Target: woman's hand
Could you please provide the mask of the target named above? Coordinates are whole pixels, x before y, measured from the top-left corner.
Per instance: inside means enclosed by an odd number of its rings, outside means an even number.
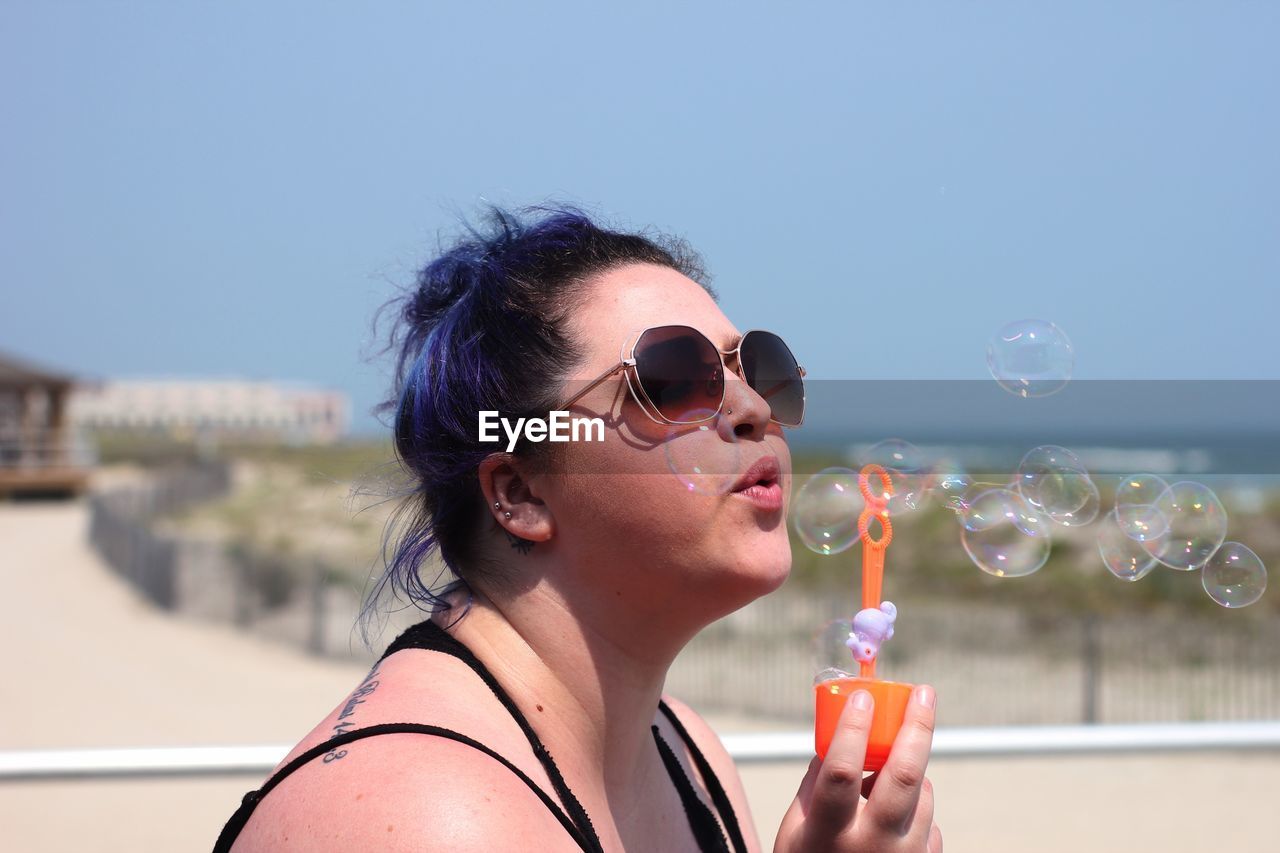
[[[916,687],[887,762],[881,770],[863,779],[863,766],[873,711],[870,693],[857,690],[843,710],[825,760],[815,756],[780,827],[773,853],[942,853],[942,833],[933,822],[934,803],[932,785],[925,776],[934,728],[934,694],[931,686]]]

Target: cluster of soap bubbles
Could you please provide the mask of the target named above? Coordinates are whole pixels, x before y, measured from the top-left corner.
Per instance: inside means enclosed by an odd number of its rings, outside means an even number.
[[[1005,484],[976,482],[957,496],[952,507],[961,525],[961,543],[971,560],[982,570],[997,577],[1019,577],[1035,573],[1047,562],[1051,549],[1051,533],[1054,526],[1076,527],[1088,524],[1096,519],[1100,506],[1099,490],[1077,456],[1068,449],[1054,445],[1043,445],[1025,454],[1012,478]]]
[[[1266,567],[1256,553],[1243,543],[1225,541],[1228,523],[1227,513],[1213,490],[1198,482],[1182,481],[1169,484],[1155,474],[1135,474],[1122,478],[1116,490],[1115,508],[1098,533],[1098,550],[1109,572],[1125,581],[1138,581],[1159,565],[1185,572],[1200,571],[1202,587],[1213,600],[1224,607],[1235,608],[1251,605],[1261,597],[1267,585]]]
[[[954,462],[943,460],[929,464],[921,450],[900,439],[891,439],[872,446],[856,456],[859,467],[874,462],[886,469],[894,488],[889,503],[891,516],[914,512],[933,499],[954,513],[959,523],[961,544],[971,561],[981,570],[997,577],[1021,577],[1037,572],[1049,559],[1053,529],[1088,525],[1100,518],[1102,502],[1097,484],[1076,455],[1067,448],[1048,444],[1026,452],[1012,478],[1006,483],[976,481]],[[1228,515],[1214,492],[1202,483],[1183,481],[1170,485],[1154,474],[1136,474],[1120,479],[1113,506],[1098,530],[1097,545],[1105,566],[1117,578],[1135,582],[1159,565],[1182,571],[1200,571],[1205,592],[1224,607],[1243,607],[1259,599],[1266,587],[1266,569],[1257,554],[1240,542],[1225,542]],[[820,554],[836,554],[848,549],[858,540],[857,520],[864,503],[858,487],[858,471],[835,466],[816,473],[796,494],[792,507],[794,529],[805,546]]]
[[[871,463],[879,464],[888,474],[893,487],[887,503],[892,517],[917,511],[935,498],[961,521],[961,541],[969,557],[983,570],[1000,577],[1024,576],[1038,570],[1048,559],[1050,547],[1049,531],[1052,525],[1077,526],[1089,523],[1097,516],[1100,502],[1097,487],[1074,454],[1062,447],[1040,446],[1026,455],[1016,475],[1007,483],[977,482],[957,464],[946,459],[930,463],[919,449],[900,439],[886,439],[856,454],[859,468]],[[854,468],[832,467],[819,472],[798,491],[793,504],[794,530],[805,545],[820,554],[836,554],[851,547],[858,539],[857,518],[864,507]]]
[[[826,555],[839,553],[851,547],[859,539],[858,518],[866,504],[859,489],[858,470],[845,467],[830,467],[818,472],[794,495],[792,506],[793,527],[801,541],[813,551]],[[896,516],[916,511],[925,505],[932,492],[939,492],[944,503],[958,499],[968,485],[967,475],[959,468],[945,463],[932,467],[918,448],[900,439],[890,439],[877,443],[857,454],[856,461],[859,469],[873,463],[880,465],[888,475],[892,486],[887,502],[890,515]],[[877,477],[869,484],[875,489],[880,482]]]
[[[1225,542],[1228,516],[1217,496],[1205,485],[1187,480],[1170,485],[1154,474],[1137,474],[1122,478],[1116,491],[1114,507],[1099,531],[1097,541],[1104,564],[1113,575],[1127,581],[1139,580],[1160,564],[1179,571],[1199,571],[1206,594],[1224,607],[1243,607],[1259,599],[1266,587],[1266,568],[1256,553],[1240,542]],[[1099,492],[1073,454],[1061,447],[1048,446],[1035,449],[1022,460],[1015,490],[1007,489],[975,496],[976,510],[958,507],[966,533],[978,533],[972,546],[967,538],[964,547],[980,568],[1007,577],[1010,571],[992,571],[993,566],[1010,567],[1024,574],[1037,570],[1041,552],[1013,530],[1033,540],[1045,531],[1042,518],[1069,527],[1088,523],[1098,516]],[[1022,397],[1048,396],[1064,388],[1074,369],[1074,350],[1065,332],[1049,321],[1026,319],[1005,325],[987,343],[987,364],[992,375],[1003,389]],[[1038,512],[1025,513],[1027,506]]]

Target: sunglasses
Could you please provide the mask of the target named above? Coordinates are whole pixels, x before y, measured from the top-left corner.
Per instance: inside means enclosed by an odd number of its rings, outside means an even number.
[[[725,378],[726,356],[736,356],[739,376],[770,406],[771,420],[783,426],[796,427],[802,424],[805,399],[803,383],[805,372],[781,338],[765,330],[749,330],[732,350],[720,351],[707,337],[692,327],[677,325],[647,327],[638,334],[629,348],[624,341],[620,362],[592,381],[559,408],[565,409],[612,375],[623,370],[629,390],[641,409],[655,422],[670,424],[693,424],[711,420],[719,414],[726,396]]]

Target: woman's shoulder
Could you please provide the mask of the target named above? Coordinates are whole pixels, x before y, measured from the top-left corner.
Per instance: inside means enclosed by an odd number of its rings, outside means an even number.
[[[392,734],[365,739],[340,760],[310,768],[310,772],[294,774],[262,800],[234,848],[237,853],[259,850],[342,851],[354,850],[457,851],[507,849],[513,838],[553,839],[563,836],[565,850],[577,849],[551,813],[541,806],[535,794],[505,767],[495,761],[477,761],[475,749],[455,741],[412,734]]]
[[[336,736],[378,724],[403,722],[429,724],[455,730],[476,740],[525,743],[517,726],[483,683],[467,665],[455,657],[423,649],[405,649],[380,659],[368,672],[290,752],[273,773],[302,753]],[[350,744],[350,749],[372,743],[386,735],[380,735]],[[422,734],[423,739],[434,742],[441,739]]]
[[[407,732],[382,734],[356,740],[327,751],[302,765],[261,800],[234,849],[358,849],[455,850],[500,848],[516,833],[533,833],[535,837],[569,836],[523,781],[502,763],[455,739],[423,733]],[[470,667],[453,657],[420,649],[406,649],[380,660],[344,699],[290,751],[271,776],[297,757],[340,734],[384,723],[417,723],[443,727],[480,742],[513,763],[547,790],[551,786],[518,726]],[[527,798],[531,808],[493,808],[495,803],[521,803]]]

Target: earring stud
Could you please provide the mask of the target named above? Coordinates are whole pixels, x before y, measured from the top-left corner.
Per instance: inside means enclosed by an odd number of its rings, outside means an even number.
[[[501,506],[500,502],[495,501],[494,506],[495,509],[499,509],[502,507]]]
[[[507,511],[505,512],[504,513],[504,517],[509,520],[512,516],[511,512]]]

